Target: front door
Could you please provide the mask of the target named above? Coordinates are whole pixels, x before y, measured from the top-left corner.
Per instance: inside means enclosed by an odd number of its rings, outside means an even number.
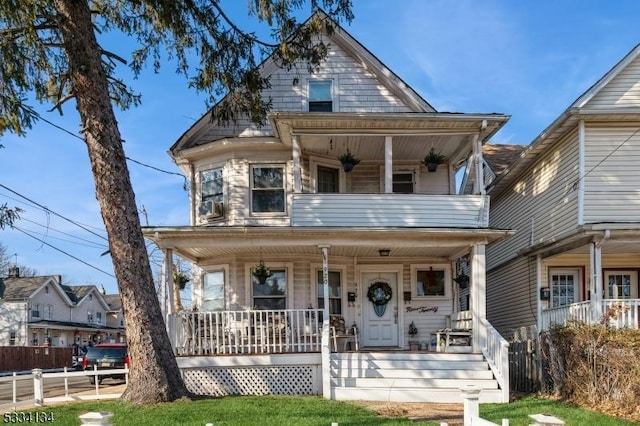
[[[398,347],[398,305],[397,274],[384,272],[363,272],[361,276],[363,299],[362,297],[363,317],[361,336],[361,344],[365,347]],[[371,293],[375,293],[374,298],[379,301],[376,303],[371,302],[368,296],[371,288]],[[388,301],[384,304],[382,300]]]

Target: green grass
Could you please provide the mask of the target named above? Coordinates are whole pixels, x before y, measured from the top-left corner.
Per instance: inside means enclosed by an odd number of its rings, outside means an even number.
[[[480,404],[480,416],[485,419],[500,424],[503,418],[509,419],[509,426],[531,425],[532,421],[528,416],[531,414],[545,414],[552,415],[564,421],[566,426],[581,426],[586,425],[609,426],[618,426],[637,425],[638,423],[609,416],[596,412],[572,405],[542,398],[532,397],[526,397],[509,404]]]
[[[120,401],[108,401],[73,403],[57,406],[40,408],[36,411],[54,413],[54,425],[79,425],[78,416],[89,411],[113,412],[112,424],[116,426],[173,425],[193,425],[203,426],[207,423],[212,423],[216,426],[281,426],[285,425],[306,426],[330,426],[332,422],[337,422],[340,426],[399,425],[438,425],[438,422],[413,422],[404,418],[390,419],[379,417],[374,413],[358,405],[347,402],[331,401],[318,397],[284,396],[238,396],[190,401],[184,400],[170,403],[139,407]],[[502,418],[508,418],[511,426],[532,424],[528,415],[538,413],[551,414],[564,420],[567,426],[576,425],[620,426],[633,425],[638,423],[618,419],[563,403],[534,397],[527,397],[509,404],[480,404],[480,413],[483,418],[500,424]]]

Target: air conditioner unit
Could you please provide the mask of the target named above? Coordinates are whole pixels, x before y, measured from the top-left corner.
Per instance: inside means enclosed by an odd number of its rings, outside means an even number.
[[[200,203],[198,212],[201,218],[212,219],[219,218],[224,216],[224,209],[223,202],[215,202],[211,200],[208,200]]]

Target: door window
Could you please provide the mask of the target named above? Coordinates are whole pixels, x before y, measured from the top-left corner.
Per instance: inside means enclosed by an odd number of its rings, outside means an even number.
[[[577,302],[578,293],[579,271],[571,269],[569,270],[554,270],[552,269],[550,273],[551,307],[565,306]]]
[[[622,299],[637,298],[638,291],[637,278],[637,271],[626,271],[620,270],[618,271],[606,271],[604,275],[605,294],[605,298],[612,299]]]

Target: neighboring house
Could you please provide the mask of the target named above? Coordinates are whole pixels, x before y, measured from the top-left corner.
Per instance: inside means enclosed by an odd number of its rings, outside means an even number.
[[[523,153],[490,184],[488,191],[491,197],[490,226],[515,230],[514,236],[490,244],[487,250],[487,316],[506,338],[519,327],[536,326],[538,330],[546,329],[551,322],[562,323],[568,317],[597,322],[608,308],[620,306],[623,312],[613,325],[638,328],[640,251],[640,101],[640,47],[639,45],[581,96],[532,142]]]
[[[509,235],[508,231],[488,227],[489,201],[480,177],[469,195],[456,194],[455,173],[471,158],[482,163],[482,145],[509,120],[505,114],[440,113],[340,27],[323,39],[330,44],[328,57],[317,72],[309,75],[304,64],[287,72],[267,60],[260,69],[272,86],[262,94],[274,105],[267,125],[259,129],[244,120],[223,128],[205,114],[173,144],[169,153],[190,181],[190,226],[144,228],[145,236],[157,244],[165,256],[165,284],[170,286],[174,254],[195,264],[192,285],[194,312],[174,313],[168,303],[169,331],[178,355],[211,355],[178,359],[188,386],[207,393],[320,393],[335,399],[379,399],[459,402],[459,385],[489,383],[481,398],[494,401],[508,401],[508,381],[502,375],[507,367],[499,336],[485,320],[485,245]],[[470,344],[444,349],[471,352],[467,354],[436,353],[436,333],[459,315],[456,259],[467,256],[471,274],[468,319],[474,325],[457,339]],[[418,371],[420,379],[409,378],[391,383],[369,377],[368,364],[394,365],[404,370]],[[359,331],[344,347],[361,350],[348,359],[328,352],[329,338],[338,333],[347,340],[353,327]],[[421,161],[431,149],[446,156],[446,161],[431,173]],[[410,323],[415,323],[423,352],[408,354]],[[362,161],[347,173],[338,158],[349,152]],[[271,270],[264,285],[254,273],[261,263]],[[479,375],[459,373],[465,364],[483,370]],[[248,367],[241,377],[231,376],[240,364]],[[247,384],[229,390],[230,382]]]
[[[8,277],[3,279],[0,288],[0,346],[39,346],[46,345],[66,347],[76,344],[81,346],[102,341],[119,341],[124,334],[123,327],[106,325],[108,313],[112,311],[104,297],[94,285],[78,286],[61,285],[61,276],[44,276],[20,277],[18,268],[12,267]]]

